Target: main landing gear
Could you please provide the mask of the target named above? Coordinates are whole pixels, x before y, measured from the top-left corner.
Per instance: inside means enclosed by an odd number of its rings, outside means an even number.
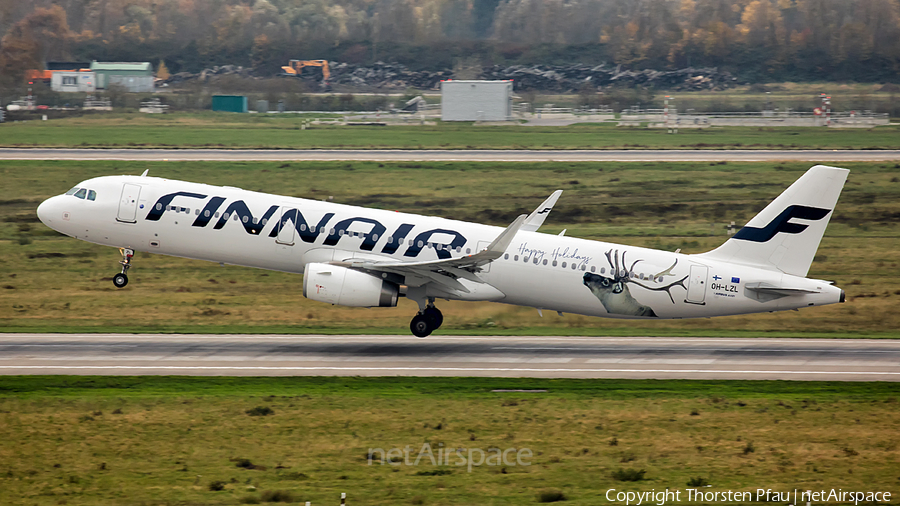
[[[410,324],[410,328],[413,334],[417,337],[422,338],[426,337],[436,330],[442,325],[443,319],[442,313],[433,304],[434,298],[429,298],[427,306],[416,315],[412,320]]]
[[[127,272],[131,265],[131,260],[134,254],[134,250],[130,249],[120,248],[119,251],[124,259],[119,262],[122,266],[122,270],[121,273],[117,274],[113,277],[113,283],[118,288],[122,288],[126,286],[128,282]]]

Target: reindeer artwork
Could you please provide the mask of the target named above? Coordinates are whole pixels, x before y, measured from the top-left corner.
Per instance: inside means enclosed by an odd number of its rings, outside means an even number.
[[[632,316],[657,317],[653,309],[642,304],[632,296],[628,284],[632,284],[644,289],[652,291],[666,291],[673,303],[675,302],[670,290],[673,286],[680,286],[686,290],[684,283],[688,276],[663,286],[655,287],[645,285],[638,281],[634,271],[635,266],[644,260],[636,260],[626,270],[626,251],[621,252],[621,267],[619,260],[619,250],[610,250],[605,253],[609,264],[611,277],[607,277],[591,273],[584,273],[583,282],[600,301],[608,313]],[[663,283],[663,276],[672,274],[672,270],[677,264],[677,258],[672,266],[665,270],[652,276],[649,281],[656,283]]]

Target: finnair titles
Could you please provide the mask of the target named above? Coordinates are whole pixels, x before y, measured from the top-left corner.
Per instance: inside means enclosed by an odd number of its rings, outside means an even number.
[[[415,301],[420,309],[409,324],[413,334],[423,338],[439,328],[444,320],[435,300],[492,301],[589,316],[638,319],[694,318],[785,310],[844,302],[844,292],[830,282],[806,277],[849,171],[845,169],[818,165],[810,169],[720,247],[705,253],[691,255],[564,236],[538,232],[563,191],[557,190],[530,214],[522,215],[505,228],[453,220],[317,201],[147,176],[104,176],[81,182],[65,194],[49,198],[38,206],[37,215],[47,226],[77,239],[121,249],[121,272],[114,277],[116,287],[125,287],[135,251],[139,251],[303,274],[303,296],[316,301],[355,307],[395,307],[400,296]]]

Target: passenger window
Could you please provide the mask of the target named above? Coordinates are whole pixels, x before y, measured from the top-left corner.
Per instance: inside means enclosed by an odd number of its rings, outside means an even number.
[[[87,192],[87,190],[82,188],[77,191],[74,195],[76,197],[80,199],[85,199]]]
[[[552,263],[552,266],[555,267],[559,264],[558,263],[555,259]]]
[[[95,201],[96,197],[96,192],[93,190],[89,190],[88,192],[87,199],[91,201]]]
[[[547,266],[546,265],[548,264],[548,260],[546,259],[543,260],[543,265]]]
[[[562,262],[562,268],[566,268],[567,264],[566,262]]]
[[[74,195],[79,189],[78,187],[74,187],[64,194],[66,195]]]
[[[509,258],[509,254],[507,253],[508,254],[504,254],[504,258],[505,260]]]
[[[592,273],[596,272],[596,268],[595,266],[591,266],[591,271]]]
[[[195,209],[195,215],[199,217],[200,211],[199,207],[198,209]]]

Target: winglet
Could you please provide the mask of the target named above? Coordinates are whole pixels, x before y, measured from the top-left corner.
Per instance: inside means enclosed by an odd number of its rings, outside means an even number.
[[[522,229],[526,221],[527,215],[521,215],[500,234],[495,239],[484,251],[478,253],[478,258],[486,260],[493,260],[500,257],[507,249],[517,233]]]
[[[530,232],[538,230],[559,198],[563,190],[556,190],[539,206],[530,214],[527,217],[521,229],[523,231]]]

